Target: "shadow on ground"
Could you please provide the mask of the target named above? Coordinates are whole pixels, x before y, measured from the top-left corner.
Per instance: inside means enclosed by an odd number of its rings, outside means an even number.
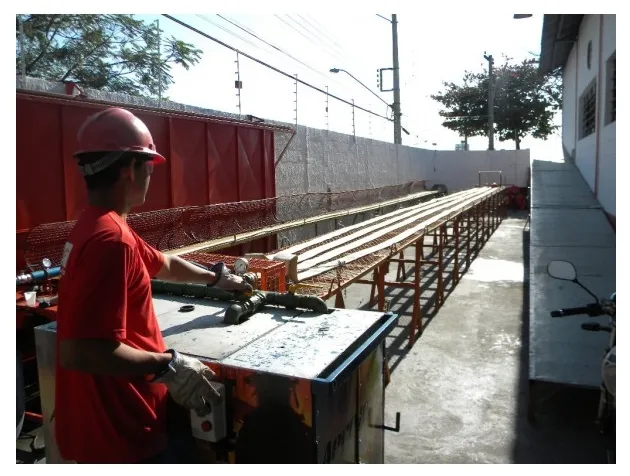
[[[523,264],[522,306],[520,320],[520,350],[518,358],[518,377],[514,417],[511,455],[504,457],[512,463],[607,463],[605,445],[595,426],[595,419],[599,394],[596,390],[554,386],[546,384],[537,384],[535,404],[535,420],[528,420],[529,391],[529,228],[523,228],[522,252]],[[387,338],[387,351],[392,375],[408,354],[409,325],[413,306],[412,292],[389,287],[386,292],[390,310],[400,316],[399,324]],[[437,287],[437,267],[425,267],[423,271],[422,287],[425,298],[421,299],[422,313],[422,333],[426,331],[434,320],[439,320],[439,312],[435,312],[435,292],[429,292]],[[448,279],[445,275],[445,304],[451,295],[456,288],[450,277],[454,255],[450,250],[445,256]],[[520,223],[526,223],[527,214],[523,212],[511,212],[509,217],[519,219]],[[423,335],[418,333],[414,347],[423,345]],[[396,267],[391,267],[389,279],[395,279]],[[409,268],[406,279],[413,279],[413,271]],[[365,302],[362,309],[373,309]],[[421,450],[417,448],[416,452],[421,459]],[[461,275],[469,271],[464,268]]]

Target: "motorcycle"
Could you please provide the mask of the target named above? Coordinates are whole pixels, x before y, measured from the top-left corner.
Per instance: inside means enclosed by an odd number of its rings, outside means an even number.
[[[590,317],[608,316],[608,326],[595,322],[588,322],[582,323],[581,328],[586,331],[597,332],[606,332],[611,333],[608,346],[604,353],[601,366],[602,382],[600,388],[600,396],[596,422],[600,432],[612,443],[609,452],[609,458],[614,460],[615,436],[616,392],[616,293],[612,293],[609,298],[598,298],[578,280],[577,272],[574,265],[567,261],[554,260],[548,264],[547,273],[553,278],[572,282],[578,285],[594,298],[596,301],[584,307],[570,308],[550,312],[552,318],[559,318],[577,315],[586,315]]]

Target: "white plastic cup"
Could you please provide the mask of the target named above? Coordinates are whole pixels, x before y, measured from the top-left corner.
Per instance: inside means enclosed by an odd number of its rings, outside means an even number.
[[[37,293],[33,291],[29,292],[24,292],[24,296],[28,307],[36,307],[37,305],[37,298],[36,300]]]

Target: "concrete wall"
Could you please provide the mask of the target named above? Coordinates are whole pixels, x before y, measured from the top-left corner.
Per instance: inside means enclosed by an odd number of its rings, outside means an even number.
[[[426,180],[429,186],[437,183],[445,184],[450,192],[470,188],[478,184],[478,171],[502,170],[504,183],[527,186],[529,163],[529,150],[513,151],[440,151],[401,146],[390,143],[328,131],[298,126],[296,135],[290,143],[276,170],[277,195],[299,194],[309,192],[341,191],[380,187],[418,180]],[[89,89],[85,92],[91,98],[107,101],[225,117],[238,119],[239,115],[166,101],[159,103],[155,100]],[[15,87],[26,89],[64,94],[65,88],[63,84],[32,78],[23,81],[17,75]],[[276,159],[282,153],[290,137],[288,133],[277,132],[275,136]],[[487,175],[482,178],[483,182],[498,181],[498,175]],[[269,124],[292,125],[269,120],[264,121]]]
[[[595,188],[596,132],[584,138],[580,138],[581,120],[581,108],[580,99],[587,88],[594,80],[598,79],[599,45],[599,15],[586,15],[580,28],[578,43],[578,57],[577,66],[578,72],[577,76],[578,106],[576,118],[576,125],[578,133],[578,139],[576,151],[576,164],[592,191]],[[589,42],[592,42],[592,50],[591,69],[587,68],[587,50]]]
[[[563,76],[563,97],[562,120],[562,140],[565,153],[575,162],[577,135],[577,111],[579,110],[577,90],[577,47],[574,45],[566,63]]]
[[[608,98],[608,87],[609,81],[607,63],[612,54],[616,52],[616,15],[603,15],[602,44],[602,50],[600,66],[602,82],[601,95],[602,100],[599,117],[600,130],[599,159],[597,197],[604,209],[611,215],[616,215],[616,121],[607,124]]]
[[[578,38],[565,64],[563,78],[563,144],[566,152],[570,155],[574,151],[575,162],[585,180],[607,213],[615,216],[616,208],[616,122],[606,124],[608,89],[607,61],[616,50],[616,15],[585,15],[579,30]],[[595,133],[580,139],[581,119],[580,98],[593,81],[597,81],[597,123]],[[592,41],[591,68],[587,65],[588,43]]]
[[[402,183],[414,180],[427,180],[429,186],[438,183],[445,184],[450,192],[470,188],[478,185],[478,171],[503,171],[503,183],[527,186],[529,162],[529,150],[513,151],[439,151],[400,146],[385,142],[299,126],[296,136],[289,145],[276,170],[276,182],[279,195],[309,192],[341,191],[345,190],[371,188]],[[482,182],[500,181],[498,174],[482,175]],[[278,157],[287,141],[278,141],[275,146]]]

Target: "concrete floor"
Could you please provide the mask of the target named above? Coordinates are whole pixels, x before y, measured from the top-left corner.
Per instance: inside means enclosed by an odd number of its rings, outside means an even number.
[[[528,234],[524,230],[526,215],[521,214],[507,218],[496,231],[454,290],[447,280],[448,296],[443,307],[433,316],[429,310],[433,302],[424,300],[424,332],[411,350],[407,349],[408,324],[411,316],[411,292],[406,290],[389,290],[390,309],[401,316],[398,326],[387,339],[392,379],[386,391],[386,425],[394,425],[396,412],[402,412],[401,433],[386,433],[385,447],[387,463],[606,463],[605,450],[593,424],[597,401],[597,392],[564,388],[548,390],[547,401],[537,406],[538,418],[534,426],[527,421],[528,294],[527,290]],[[346,307],[351,308],[365,307],[369,294],[369,286],[353,285],[345,293]],[[17,461],[32,462],[40,460],[41,453],[28,452],[32,440],[26,434],[17,446]],[[427,273],[423,285],[427,288],[435,289],[435,274]],[[391,278],[395,279],[395,266],[391,266]]]
[[[407,349],[408,324],[411,316],[411,290],[392,290],[390,310],[401,315],[398,327],[387,340],[392,371],[391,380],[386,392],[386,425],[394,424],[396,411],[402,413],[401,433],[386,433],[386,463],[606,463],[605,450],[592,422],[597,402],[597,393],[584,390],[562,389],[548,393],[548,402],[537,407],[539,413],[535,427],[527,421],[528,311],[527,293],[528,233],[523,231],[527,215],[521,214],[507,218],[496,231],[436,315],[424,314],[424,331],[411,350]],[[346,301],[348,307],[361,306],[369,295],[369,287],[348,290]],[[435,289],[434,276],[429,275],[425,285]],[[395,266],[391,266],[390,280],[395,278]],[[432,304],[424,300],[425,309]]]

